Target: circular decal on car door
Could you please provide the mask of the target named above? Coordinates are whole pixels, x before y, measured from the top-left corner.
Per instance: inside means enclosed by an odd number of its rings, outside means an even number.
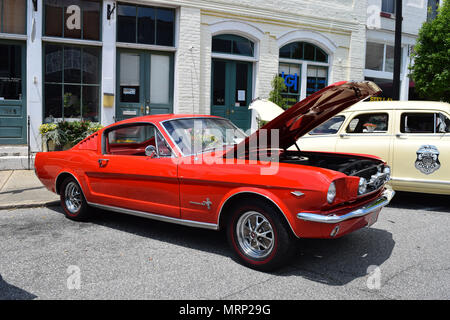
[[[416,151],[417,157],[415,164],[416,169],[417,169],[423,173],[428,175],[434,172],[440,168],[439,155],[439,151],[436,146],[430,145],[423,145]]]

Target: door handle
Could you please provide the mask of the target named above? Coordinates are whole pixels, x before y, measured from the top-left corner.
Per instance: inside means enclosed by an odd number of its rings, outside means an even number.
[[[407,136],[406,136],[402,134],[396,134],[396,137],[400,139],[407,139]]]
[[[100,169],[101,168],[102,168],[106,166],[109,160],[110,159],[99,159],[98,161]]]
[[[340,136],[340,138],[347,139],[351,136],[349,134],[341,133]]]

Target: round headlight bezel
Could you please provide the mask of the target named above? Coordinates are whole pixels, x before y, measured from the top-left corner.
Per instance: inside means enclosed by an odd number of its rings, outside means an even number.
[[[361,177],[360,176],[358,187],[358,195],[362,195],[366,193],[367,191],[367,180],[365,178]]]
[[[331,182],[331,183],[328,189],[327,196],[327,201],[329,204],[333,203],[336,197],[336,186],[334,182]]]

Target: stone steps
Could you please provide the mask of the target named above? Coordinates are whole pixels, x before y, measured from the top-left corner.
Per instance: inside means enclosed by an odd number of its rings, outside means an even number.
[[[29,169],[34,170],[34,154],[31,155],[30,160],[30,164],[28,164],[28,146],[12,146],[8,145],[6,146],[0,146],[0,170],[25,170]]]

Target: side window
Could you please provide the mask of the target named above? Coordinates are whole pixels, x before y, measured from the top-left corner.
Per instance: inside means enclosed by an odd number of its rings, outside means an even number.
[[[437,116],[437,124],[436,131],[439,133],[450,133],[450,120],[448,117],[441,113],[440,112]]]
[[[401,121],[400,128],[401,133],[450,133],[450,122],[449,118],[445,115],[441,113],[403,113],[401,117]]]
[[[389,117],[387,113],[367,113],[365,114],[360,114],[354,117],[350,122],[346,129],[346,133],[380,133],[387,132],[388,126]]]
[[[345,119],[345,116],[335,116],[329,120],[319,126],[310,132],[310,135],[317,135],[332,134],[336,134],[339,130],[343,123]]]
[[[435,133],[435,121],[436,113],[404,113],[401,115],[400,130],[401,133]]]
[[[121,127],[108,131],[106,135],[106,153],[110,154],[127,155],[145,156],[145,148],[150,145],[156,146],[155,127],[152,125],[141,124],[135,125]]]

